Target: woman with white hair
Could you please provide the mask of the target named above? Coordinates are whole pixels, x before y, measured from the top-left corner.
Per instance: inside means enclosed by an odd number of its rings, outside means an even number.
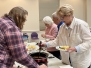
[[[46,16],[43,18],[43,21],[46,27],[45,32],[45,34],[40,35],[44,38],[52,39],[56,38],[58,29],[57,30],[57,25],[55,24],[54,23],[52,19],[50,18],[52,17]]]

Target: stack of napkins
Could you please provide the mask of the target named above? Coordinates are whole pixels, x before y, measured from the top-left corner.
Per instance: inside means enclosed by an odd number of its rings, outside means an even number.
[[[74,68],[69,65],[62,65],[64,66],[60,66],[60,68]]]

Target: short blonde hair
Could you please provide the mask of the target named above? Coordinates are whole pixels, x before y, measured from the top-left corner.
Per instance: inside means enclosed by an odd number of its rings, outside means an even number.
[[[46,16],[43,18],[43,22],[50,25],[51,23],[52,25],[53,21],[51,17],[50,16]]]
[[[60,17],[64,16],[73,15],[73,10],[74,10],[71,5],[67,4],[66,4],[62,6],[57,10],[57,15],[62,16]]]

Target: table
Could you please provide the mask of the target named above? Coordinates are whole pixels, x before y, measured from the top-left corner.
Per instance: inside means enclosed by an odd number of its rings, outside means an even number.
[[[59,66],[66,65],[62,63],[62,60],[57,59],[59,58],[53,57],[55,58],[48,58],[48,68],[59,68]],[[49,53],[49,56],[53,56],[53,55]]]
[[[45,52],[46,52],[50,55],[47,57],[54,57],[52,58],[48,58],[48,68],[61,68],[58,66],[64,66],[66,65],[62,63],[62,60],[60,60],[52,55],[52,54],[46,51],[42,51]],[[22,67],[20,68],[27,68],[25,66],[21,65],[20,64],[16,62],[16,66],[18,66],[18,65]],[[38,52],[37,50],[36,52]]]
[[[47,52],[47,53],[50,55],[48,56],[53,58],[48,58],[48,68],[61,68],[58,66],[62,66],[66,65],[62,63],[62,61],[55,57],[51,54]],[[18,65],[22,68],[27,68],[25,66],[21,65],[20,64],[16,62],[17,67]]]

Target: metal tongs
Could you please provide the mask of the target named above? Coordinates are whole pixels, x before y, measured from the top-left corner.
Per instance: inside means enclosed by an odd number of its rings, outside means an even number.
[[[42,44],[41,46],[42,42],[43,41],[40,41],[39,46],[39,57],[40,55],[41,50],[42,48]]]
[[[40,41],[39,46],[39,53],[41,51],[42,47],[41,43],[42,45],[42,41]]]

